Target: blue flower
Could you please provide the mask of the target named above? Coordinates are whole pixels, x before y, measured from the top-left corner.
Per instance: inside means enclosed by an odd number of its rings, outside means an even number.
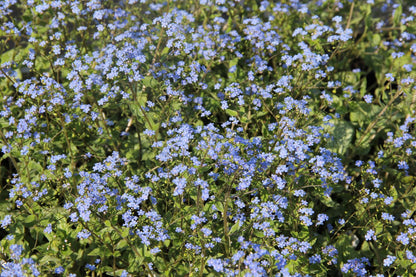
[[[312,264],[316,264],[321,262],[321,256],[318,254],[317,254],[313,255],[313,256],[309,258],[309,263]]]
[[[408,170],[409,168],[408,163],[407,165],[406,161],[399,161],[398,166],[399,169]]]
[[[368,94],[365,94],[367,95],[363,95],[365,96],[363,97],[365,102],[368,103],[372,103],[373,96]]]
[[[1,228],[5,229],[7,226],[11,224],[12,220],[12,216],[10,215],[6,215],[1,222]]]
[[[386,257],[383,261],[383,266],[388,267],[392,265],[390,264],[394,264],[393,263],[397,258],[397,257],[389,255],[388,254],[387,259]]]
[[[11,252],[11,258],[14,260],[18,260],[22,254],[23,250],[23,246],[22,245],[14,244],[9,247]]]
[[[386,197],[384,201],[384,202],[386,205],[390,205],[394,200],[394,198],[389,196],[390,197]]]
[[[80,239],[86,239],[90,237],[91,235],[91,234],[88,230],[84,229],[82,231],[78,232],[77,237]]]
[[[408,233],[404,233],[402,232],[397,236],[396,240],[400,242],[404,245],[408,245],[410,242],[410,240],[407,234]]]
[[[142,133],[149,136],[151,136],[155,135],[155,132],[156,131],[147,129]]]
[[[86,268],[92,271],[94,271],[96,268],[96,266],[91,264],[86,264],[85,267]]]
[[[358,276],[366,276],[367,274],[367,270],[365,269],[366,265],[370,265],[370,264],[367,258],[359,258],[361,259],[355,258],[357,259],[351,259],[346,262],[348,263],[345,263],[341,269],[341,270],[343,273],[347,273],[351,271],[357,275]]]
[[[60,267],[55,268],[54,273],[57,274],[63,274],[65,270],[62,266],[58,266]]]
[[[369,230],[368,230],[365,236],[365,238],[367,241],[376,240],[377,240],[376,236],[375,235],[375,231],[371,229]]]
[[[318,214],[317,220],[319,221],[315,224],[317,225],[315,226],[322,225],[324,224],[322,223],[326,221],[329,220],[329,217],[325,214]]]
[[[220,273],[223,272],[224,272],[224,265],[222,260],[220,259],[216,259],[210,258],[212,259],[209,259],[207,264],[209,264],[207,265],[213,267],[215,271]]]
[[[394,219],[395,219],[393,215],[389,214],[390,213],[383,212],[382,215],[382,219],[386,220],[387,221],[394,221]]]
[[[186,179],[184,178],[176,178],[172,181],[176,186],[174,192],[173,191],[173,196],[175,196],[182,195],[186,186]]]
[[[159,247],[154,247],[156,248],[152,248],[150,251],[151,254],[153,255],[159,253],[161,251]]]
[[[392,82],[396,79],[394,78],[392,73],[386,73],[385,76],[388,81]]]
[[[52,226],[53,225],[49,224],[48,225],[44,230],[45,233],[50,234],[52,231]]]

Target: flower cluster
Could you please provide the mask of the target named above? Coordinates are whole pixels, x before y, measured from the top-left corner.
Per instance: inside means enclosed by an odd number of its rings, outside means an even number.
[[[393,274],[412,275],[415,269],[416,222],[414,218],[415,148],[415,93],[413,64],[416,60],[415,27],[416,8],[410,5],[376,0],[358,6],[350,1],[237,1],[148,1],[144,0],[102,1],[21,1],[7,0],[0,4],[0,104],[0,187],[0,276],[53,275],[73,276],[100,275],[122,276],[191,275],[219,274],[230,276],[296,276]]]

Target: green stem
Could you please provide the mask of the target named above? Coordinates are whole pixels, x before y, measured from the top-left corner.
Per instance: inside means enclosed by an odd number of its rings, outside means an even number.
[[[112,227],[119,235],[129,246],[133,251],[137,257],[141,257],[141,256],[137,249],[128,238],[123,236],[120,230],[113,225],[111,225]],[[144,265],[146,268],[150,276],[154,276],[147,263],[144,263]]]
[[[227,189],[224,202],[223,217],[224,232],[225,244],[225,251],[226,257],[228,257],[230,256],[230,252],[229,248],[230,240],[228,230],[229,229],[228,224],[228,214],[227,216],[228,208],[228,199],[230,195],[230,191],[231,190]]]
[[[230,257],[230,239],[229,234],[228,217],[227,212],[228,214],[228,202],[230,198],[231,186],[237,174],[236,175],[237,171],[233,177],[230,183],[226,185],[226,190],[224,199],[223,210],[223,223],[224,231],[225,247],[225,251],[226,257]]]
[[[395,94],[390,100],[386,106],[382,109],[376,117],[368,126],[360,138],[360,140],[356,143],[356,147],[357,147],[361,144],[364,139],[368,134],[374,127],[380,119],[381,117],[398,97],[402,94],[402,92],[401,90],[397,90]]]
[[[14,167],[15,167],[17,173],[20,175],[19,172],[19,168],[18,168],[16,159],[11,155],[9,157],[12,162]],[[6,146],[8,145],[7,140],[3,133],[1,129],[0,130],[0,135],[1,139]]]

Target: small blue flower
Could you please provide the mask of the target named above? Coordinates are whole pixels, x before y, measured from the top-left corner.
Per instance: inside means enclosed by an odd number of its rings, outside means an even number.
[[[54,273],[57,274],[63,274],[65,270],[62,266],[58,266],[60,267],[55,268]]]
[[[394,219],[395,219],[393,215],[389,214],[390,213],[383,212],[382,215],[382,219],[386,220],[387,221],[394,221]]]
[[[375,231],[371,229],[369,230],[368,230],[365,236],[366,241],[376,240],[377,239],[375,235]]]
[[[224,272],[224,265],[222,260],[220,259],[214,259],[212,258],[208,260],[208,266],[209,266],[213,267],[216,272]]]
[[[77,237],[80,239],[85,239],[89,238],[91,234],[88,230],[84,229],[82,231],[77,234]]]
[[[313,255],[313,256],[309,258],[309,263],[312,264],[316,264],[321,262],[321,256],[318,254],[317,254]]]
[[[12,220],[12,216],[10,215],[6,215],[1,222],[1,228],[5,229],[7,226],[11,224]]]
[[[404,245],[408,245],[410,241],[409,237],[408,237],[407,233],[405,233],[402,232],[398,235],[400,236],[397,236],[396,240],[400,242]]]
[[[372,95],[366,94],[367,95],[363,95],[365,96],[363,97],[365,102],[370,104],[371,102],[372,104],[373,96]]]
[[[86,268],[92,271],[94,271],[96,268],[96,266],[91,264],[86,264],[85,267]]]
[[[399,169],[408,170],[409,168],[408,163],[407,165],[406,161],[399,161],[398,166]]]
[[[45,233],[50,234],[52,231],[52,226],[53,225],[49,224],[48,225],[44,230]]]
[[[394,200],[394,198],[390,196],[388,197],[386,197],[384,201],[384,202],[386,205],[390,205]]]
[[[146,135],[151,136],[155,135],[155,131],[153,130],[147,129],[142,133]]]
[[[388,254],[387,259],[386,257],[383,261],[383,266],[388,267],[397,259],[397,257],[389,255]]]
[[[385,76],[388,81],[392,82],[396,79],[394,78],[392,73],[386,73]]]
[[[322,223],[326,221],[329,220],[329,217],[325,214],[318,214],[317,220],[319,221],[315,224],[317,225],[315,226],[322,225],[324,224]]]

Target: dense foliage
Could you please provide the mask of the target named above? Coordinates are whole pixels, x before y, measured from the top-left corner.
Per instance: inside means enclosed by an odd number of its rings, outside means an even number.
[[[400,0],[332,0],[298,1],[212,0],[188,1],[104,0],[78,1],[2,0],[0,4],[0,162],[0,276],[410,276],[416,274],[416,220],[415,102],[416,6]]]

